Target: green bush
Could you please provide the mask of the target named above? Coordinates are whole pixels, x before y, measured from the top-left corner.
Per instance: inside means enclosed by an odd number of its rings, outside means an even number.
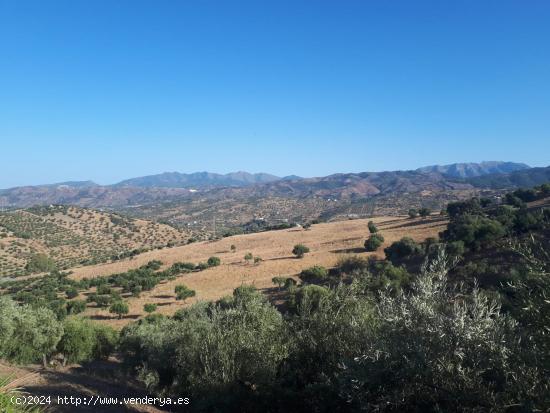
[[[92,360],[93,350],[96,343],[96,338],[92,323],[84,319],[71,317],[65,320],[63,326],[64,332],[57,346],[57,350],[64,355],[66,361],[70,363],[79,363]]]
[[[280,290],[283,286],[285,283],[286,278],[278,276],[279,277],[273,277],[272,280],[273,284],[277,285],[279,289]]]
[[[54,351],[63,333],[63,327],[52,311],[46,308],[33,308],[27,305],[19,306],[9,299],[0,297],[0,340],[0,357],[18,363],[25,364],[45,361]]]
[[[317,265],[312,267],[302,270],[299,276],[301,280],[307,283],[311,283],[322,282],[326,281],[329,275],[328,270],[322,266]]]
[[[499,221],[478,215],[466,215],[450,221],[447,229],[444,234],[445,238],[451,241],[462,241],[466,247],[476,250],[492,245],[497,240],[501,238],[506,234],[506,230]]]
[[[420,256],[423,252],[422,247],[418,244],[410,237],[403,237],[402,239],[393,243],[388,247],[384,249],[387,258],[394,264],[406,259],[417,256]]]
[[[68,299],[70,299],[74,298],[78,296],[78,290],[74,287],[69,287],[65,292]]]
[[[56,266],[55,261],[51,259],[51,258],[44,254],[36,254],[32,255],[26,265],[26,270],[31,273],[40,272],[51,272],[56,270]]]
[[[81,313],[81,312],[85,311],[86,307],[86,302],[83,300],[73,300],[67,302],[67,313],[72,315]]]
[[[185,285],[181,284],[183,285],[178,285],[175,287],[176,299],[179,300],[185,300],[188,298],[193,297],[197,294],[196,293],[195,291],[190,289]]]
[[[373,234],[378,232],[378,230],[376,226],[373,221],[369,221],[368,224],[368,228],[370,233]]]
[[[330,290],[328,288],[314,284],[308,284],[296,290],[290,300],[289,305],[295,311],[300,311],[305,312],[318,309],[321,305],[321,301],[328,298],[330,294]]]
[[[235,290],[232,300],[226,302],[225,307],[218,305],[199,304],[178,312],[174,319],[163,318],[153,323],[131,324],[123,329],[121,346],[127,364],[141,368],[141,375],[152,390],[170,389],[176,394],[184,392],[199,401],[201,409],[207,411],[218,410],[222,405],[225,411],[241,411],[246,404],[246,397],[253,401],[256,397],[247,386],[253,386],[258,389],[265,389],[276,377],[280,364],[287,355],[284,324],[281,314],[260,294],[248,289]],[[249,411],[258,411],[251,404]]]
[[[425,207],[421,207],[418,212],[420,216],[424,218],[430,215],[432,211],[431,210],[431,209]]]
[[[365,258],[357,255],[349,255],[351,256],[346,256],[339,259],[337,263],[337,269],[339,273],[343,274],[347,274],[349,275],[356,272],[360,272],[368,269],[369,265],[369,261]]]
[[[375,251],[383,244],[384,240],[383,236],[380,234],[373,234],[365,241],[364,245],[366,250],[369,251]]]
[[[213,256],[209,258],[208,257],[207,263],[209,267],[213,267],[218,266],[221,264],[221,261],[219,257]]]
[[[148,313],[152,313],[156,311],[157,307],[157,305],[153,303],[146,303],[148,304],[144,304],[144,311]]]
[[[94,359],[106,359],[113,353],[117,346],[119,338],[118,332],[111,327],[106,325],[97,323],[93,323],[96,340],[92,353]]]
[[[308,247],[302,244],[299,244],[295,245],[292,251],[292,252],[297,258],[301,258],[307,253],[310,251]]]
[[[119,318],[120,319],[121,319],[123,315],[128,314],[129,310],[129,307],[127,303],[123,301],[116,301],[110,306],[109,311],[110,313],[117,314]]]

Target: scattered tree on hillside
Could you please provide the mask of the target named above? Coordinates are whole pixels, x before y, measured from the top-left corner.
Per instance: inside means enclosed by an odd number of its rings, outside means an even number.
[[[56,266],[55,262],[51,258],[44,254],[33,254],[27,264],[25,269],[30,273],[41,272],[51,272],[55,270]]]
[[[197,293],[193,290],[189,289],[186,285],[182,284],[181,285],[177,285],[175,288],[176,298],[178,300],[186,300],[187,298],[194,297]]]
[[[119,319],[121,319],[123,315],[128,314],[129,310],[129,307],[127,303],[123,301],[116,301],[110,306],[109,311],[110,313],[117,314]]]
[[[376,250],[382,245],[384,241],[384,237],[381,234],[377,233],[372,235],[365,241],[364,245],[366,250],[371,252]]]
[[[212,256],[207,261],[208,266],[211,267],[219,266],[221,263],[220,257]]]
[[[148,313],[152,313],[156,311],[157,307],[157,305],[153,303],[145,303],[143,309],[144,307],[144,311]]]
[[[422,208],[420,208],[418,212],[421,217],[424,218],[430,215],[431,213],[431,209],[424,207]]]
[[[418,215],[418,211],[416,209],[412,208],[408,211],[409,218],[416,218]]]
[[[370,233],[373,234],[377,232],[378,232],[378,230],[376,226],[373,221],[369,221],[368,224],[368,228]]]
[[[273,277],[272,280],[273,283],[278,286],[278,287],[280,291],[285,283],[286,279],[285,277],[277,276],[278,277]]]
[[[310,251],[310,249],[306,246],[302,244],[296,244],[291,252],[298,258],[303,258],[304,255]]]
[[[252,259],[253,261],[253,254],[250,252],[249,252],[245,254],[244,259],[247,262],[245,263],[249,263]]]

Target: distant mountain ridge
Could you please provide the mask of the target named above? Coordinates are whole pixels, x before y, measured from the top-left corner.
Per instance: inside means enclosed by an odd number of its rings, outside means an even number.
[[[221,186],[245,186],[272,182],[284,179],[267,173],[257,173],[253,174],[242,171],[225,174],[221,174],[206,172],[199,172],[188,174],[176,172],[166,172],[161,174],[139,177],[125,180],[113,185],[117,187],[150,187],[191,188],[199,188]]]
[[[157,204],[201,197],[209,200],[277,197],[299,199],[313,198],[336,199],[356,199],[390,195],[411,194],[427,191],[431,193],[459,190],[474,190],[478,188],[505,189],[517,187],[529,187],[550,181],[550,168],[530,168],[523,164],[507,162],[486,162],[479,164],[459,164],[424,167],[417,170],[351,173],[342,173],[316,178],[303,178],[296,176],[279,177],[268,174],[252,174],[245,172],[236,172],[223,175],[205,172],[186,174],[174,172],[129,179],[113,185],[101,186],[90,181],[61,183],[49,185],[18,187],[0,190],[0,207],[26,207],[36,205],[60,204],[99,208],[105,207],[118,208]],[[502,173],[509,170],[513,172]]]
[[[486,161],[479,163],[457,163],[446,165],[435,165],[418,168],[416,171],[423,172],[435,172],[440,173],[447,177],[456,178],[470,178],[492,174],[503,174],[521,170],[530,169],[529,165],[523,163],[519,163],[498,161]]]

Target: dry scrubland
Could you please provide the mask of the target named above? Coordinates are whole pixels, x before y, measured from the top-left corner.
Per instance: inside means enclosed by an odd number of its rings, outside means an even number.
[[[164,314],[173,314],[177,309],[201,300],[215,300],[231,293],[233,289],[242,284],[253,285],[260,289],[273,288],[271,280],[274,276],[296,276],[300,271],[313,265],[334,266],[341,257],[347,254],[358,254],[364,256],[375,255],[382,256],[384,247],[405,236],[409,236],[418,241],[435,236],[446,227],[446,220],[436,216],[425,219],[409,219],[405,217],[380,217],[372,218],[385,238],[385,244],[375,253],[366,253],[362,245],[368,236],[367,219],[361,219],[318,224],[307,230],[299,228],[235,236],[212,242],[204,242],[147,252],[128,260],[105,264],[76,268],[70,277],[76,279],[87,277],[102,276],[126,271],[143,265],[152,260],[161,260],[166,268],[176,262],[204,262],[211,256],[221,257],[222,265],[199,272],[181,275],[176,280],[163,282],[150,291],[143,292],[140,297],[127,299],[130,309],[129,314],[120,321],[106,310],[89,306],[84,314],[98,320],[120,327],[144,315],[143,308],[144,303],[156,303],[158,307],[157,312]],[[174,291],[175,286],[184,283],[198,294],[184,302],[176,301]],[[306,245],[312,250],[303,259],[297,259],[291,253],[292,247],[300,242]],[[248,252],[263,259],[259,264],[245,264],[244,255]],[[236,252],[231,252],[230,247],[233,243],[236,247]]]
[[[75,207],[52,206],[31,208],[0,214],[0,276],[21,275],[25,274],[25,266],[33,255],[44,254],[50,257],[59,268],[63,269],[79,265],[92,264],[109,260],[115,255],[127,254],[134,250],[149,249],[181,244],[188,238],[187,233],[169,226],[139,219],[131,219],[116,214]]]

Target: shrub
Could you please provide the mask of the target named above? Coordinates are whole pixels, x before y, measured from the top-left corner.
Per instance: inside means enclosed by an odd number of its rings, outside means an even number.
[[[369,221],[368,224],[368,228],[370,233],[373,234],[378,232],[378,230],[376,226],[373,221]]]
[[[123,301],[116,301],[110,306],[109,311],[110,313],[117,314],[119,319],[121,319],[123,315],[128,314],[129,310],[129,307],[127,303]]]
[[[295,286],[297,285],[297,281],[294,279],[290,277],[285,278],[284,287],[286,289],[290,289]]]
[[[72,315],[81,313],[81,312],[85,311],[86,307],[86,302],[83,300],[73,300],[67,302],[67,313]]]
[[[355,272],[362,271],[368,269],[369,263],[367,259],[363,257],[355,255],[349,255],[351,256],[346,256],[339,259],[337,265],[337,269],[339,273],[344,274],[351,274]]]
[[[330,295],[330,291],[328,288],[314,284],[310,284],[299,288],[294,294],[288,305],[296,311],[306,312],[317,309],[321,306],[321,301],[325,299]]]
[[[395,298],[383,293],[376,308],[376,319],[380,321],[360,356],[347,364],[339,387],[348,402],[362,407],[368,411],[383,406],[391,406],[391,411],[424,411],[426,406],[438,406],[444,411],[464,412],[483,409],[488,406],[496,411],[506,411],[509,406],[525,398],[522,390],[532,382],[532,374],[538,375],[537,371],[516,363],[520,340],[515,322],[508,316],[502,313],[497,303],[490,300],[478,290],[468,292],[448,286],[444,257],[440,257],[415,281],[411,294],[399,294]],[[388,381],[388,370],[395,379]],[[521,402],[516,406],[526,406]],[[465,293],[470,298],[464,299]]]
[[[206,269],[210,268],[209,264],[207,263],[201,262],[196,265],[196,269],[200,271],[206,270]]]
[[[230,247],[231,252],[235,252],[237,248],[236,249],[236,245],[232,244]]]
[[[176,299],[179,300],[185,300],[188,298],[193,297],[197,294],[196,293],[195,291],[190,289],[185,285],[181,284],[183,285],[178,285],[175,287]]]
[[[178,274],[180,273],[193,271],[196,267],[196,265],[192,263],[184,262],[176,262],[171,266],[170,271],[173,274]]]
[[[466,247],[478,250],[484,246],[490,246],[497,240],[505,235],[506,231],[499,221],[477,215],[465,215],[450,222],[447,229],[444,233],[444,237],[448,240],[453,241],[462,241]]]
[[[463,215],[478,215],[482,213],[482,209],[478,198],[472,198],[472,199],[465,201],[452,202],[447,205],[447,212],[451,219]]]
[[[418,212],[420,216],[424,218],[430,215],[431,213],[431,209],[424,207],[422,208],[420,208]]]
[[[231,300],[226,300],[223,308],[220,304],[209,305],[201,303],[179,311],[174,319],[163,318],[153,323],[132,324],[123,329],[121,346],[127,364],[141,369],[141,374],[152,391],[170,391],[176,394],[184,392],[199,400],[204,411],[214,411],[223,406],[226,411],[242,411],[243,406],[248,405],[253,412],[258,410],[248,403],[246,397],[251,401],[257,399],[250,387],[266,390],[276,377],[280,364],[287,355],[283,317],[262,295],[252,289],[236,289]]]
[[[299,244],[295,245],[292,251],[292,252],[297,258],[301,258],[307,253],[310,251],[308,247],[302,244]]]
[[[56,268],[56,264],[51,258],[44,254],[36,254],[32,255],[26,265],[26,270],[31,273],[40,272],[53,272]]]
[[[300,274],[300,279],[305,282],[310,283],[319,282],[323,282],[327,279],[329,274],[327,268],[317,265],[304,270]]]
[[[113,352],[118,344],[119,336],[118,332],[111,327],[106,325],[97,323],[93,323],[95,336],[96,338],[94,347],[92,353],[94,359],[107,359]]]
[[[110,295],[112,292],[112,290],[110,286],[106,284],[102,284],[98,286],[96,291],[98,295]]]
[[[286,278],[284,277],[273,277],[272,280],[273,284],[277,285],[279,289],[280,290],[283,286],[285,283]]]
[[[78,294],[78,290],[74,287],[69,287],[65,292],[67,298],[70,299],[77,297],[79,293]]]
[[[249,252],[245,254],[244,259],[247,263],[253,259],[253,254],[250,252]]]
[[[52,311],[46,308],[33,308],[27,305],[19,306],[9,299],[0,296],[0,349],[0,357],[22,364],[34,363],[42,360],[45,364],[47,357],[53,353],[63,333],[63,327]]]
[[[383,236],[380,234],[373,234],[365,241],[364,245],[366,250],[369,251],[375,251],[383,244],[384,240]]]
[[[96,343],[96,338],[93,326],[90,321],[80,318],[71,317],[65,320],[63,325],[64,331],[63,335],[57,346],[58,351],[64,355],[64,362],[75,363],[79,363],[92,360],[93,350]]]
[[[416,209],[412,208],[408,210],[409,219],[410,218],[414,218],[418,216],[418,211]]]
[[[148,313],[152,313],[156,311],[157,307],[157,305],[153,303],[146,303],[148,304],[144,304],[144,311]]]
[[[400,262],[401,260],[421,255],[423,251],[420,245],[415,242],[412,238],[408,237],[403,237],[402,239],[393,243],[388,247],[384,249],[387,258],[393,263]]]
[[[211,256],[213,257],[208,258],[208,259],[207,263],[209,267],[213,267],[218,266],[221,264],[221,261],[219,257]]]

